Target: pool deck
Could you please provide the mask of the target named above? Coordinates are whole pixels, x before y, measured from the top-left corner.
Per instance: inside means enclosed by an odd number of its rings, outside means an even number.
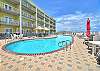
[[[0,71],[100,71],[100,66],[98,66],[96,61],[95,57],[88,53],[87,46],[82,43],[83,40],[78,38],[79,37],[74,37],[74,41],[72,45],[71,46],[71,50],[69,47],[67,51],[65,50],[58,51],[50,54],[40,55],[34,56],[18,55],[8,53],[1,49],[2,47],[5,43],[5,41],[4,40],[0,40]]]

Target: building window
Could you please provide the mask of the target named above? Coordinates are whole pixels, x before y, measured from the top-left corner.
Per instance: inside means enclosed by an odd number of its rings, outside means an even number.
[[[13,23],[13,19],[11,18],[9,18],[9,23],[13,24],[11,23]]]
[[[8,10],[8,5],[5,5],[5,9]]]
[[[9,23],[9,17],[5,17],[4,20],[5,23]]]
[[[8,24],[9,24],[13,23],[13,19],[9,17],[4,17],[4,22]]]
[[[6,10],[12,10],[12,7],[9,5],[5,4],[4,7]]]
[[[12,10],[12,8],[13,7],[9,6],[9,10]]]
[[[6,28],[5,31],[5,33],[9,34],[12,33],[12,29],[10,28]]]

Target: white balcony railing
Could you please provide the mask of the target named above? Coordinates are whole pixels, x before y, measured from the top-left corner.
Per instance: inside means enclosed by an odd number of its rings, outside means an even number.
[[[23,9],[24,9],[32,13],[36,12],[36,8],[31,5],[31,4],[24,0],[22,0],[22,5]]]
[[[19,26],[19,22],[15,20],[11,21],[7,21],[3,18],[0,18],[0,24],[7,25],[15,26]]]
[[[15,15],[19,15],[19,9],[12,7],[10,8],[12,9],[6,9],[5,6],[6,4],[2,2],[0,2],[0,10],[5,12],[8,13]]]
[[[18,0],[6,0],[9,1],[15,4],[19,4],[21,2]]]

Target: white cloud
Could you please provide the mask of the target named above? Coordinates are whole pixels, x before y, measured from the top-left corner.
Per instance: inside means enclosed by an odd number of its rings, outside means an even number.
[[[82,26],[82,30],[84,30],[85,32],[86,26],[86,22],[87,18],[90,18],[92,31],[94,27],[99,26],[100,26],[100,16],[99,16],[95,14],[95,15],[91,13],[83,13],[79,11],[78,11],[76,12],[74,13],[76,14],[72,14],[64,15],[60,17],[56,18],[57,22],[57,25],[60,27],[56,29],[58,30],[56,31],[60,31],[60,28],[62,32],[62,30],[67,31],[80,31],[80,26]]]

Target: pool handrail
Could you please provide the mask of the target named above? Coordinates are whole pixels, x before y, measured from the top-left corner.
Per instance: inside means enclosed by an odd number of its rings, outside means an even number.
[[[71,46],[71,41],[69,40],[66,40],[66,41],[62,41],[58,43],[59,48],[60,47],[63,47],[64,44],[62,43],[66,42],[66,44],[65,46],[67,46],[68,43],[67,42],[68,41],[69,41]],[[61,42],[61,46],[59,45]]]

